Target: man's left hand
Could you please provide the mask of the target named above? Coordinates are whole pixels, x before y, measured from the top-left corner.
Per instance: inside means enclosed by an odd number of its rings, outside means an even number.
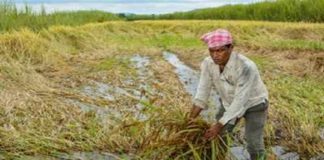
[[[218,136],[218,135],[221,131],[223,127],[224,126],[220,123],[215,123],[217,124],[213,125],[205,132],[204,137],[205,139],[210,140],[211,140]]]

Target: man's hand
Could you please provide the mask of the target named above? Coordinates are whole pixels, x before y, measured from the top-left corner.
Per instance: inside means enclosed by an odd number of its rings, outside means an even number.
[[[200,113],[202,110],[202,108],[197,106],[198,105],[193,105],[192,109],[191,110],[186,116],[186,122],[187,128],[193,128],[198,127],[194,124],[196,123],[196,118]]]
[[[205,132],[204,137],[205,139],[210,140],[211,140],[217,137],[221,131],[223,127],[224,126],[220,123],[215,123],[217,124],[213,125]]]
[[[193,105],[193,107],[190,113],[189,118],[190,119],[194,119],[199,115],[202,110],[202,108],[195,105]]]
[[[187,121],[187,125],[190,129],[195,123],[196,117],[199,115],[202,110],[202,108],[195,105],[193,105],[193,107],[190,112],[189,115],[188,113],[186,117]]]

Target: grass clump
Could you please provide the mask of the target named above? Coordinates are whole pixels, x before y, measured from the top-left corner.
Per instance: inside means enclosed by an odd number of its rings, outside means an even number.
[[[23,28],[28,28],[34,31],[38,31],[49,28],[51,26],[58,25],[77,26],[88,23],[98,22],[102,22],[114,20],[122,20],[118,16],[114,14],[101,11],[95,11],[97,10],[89,11],[82,11],[68,12],[66,11],[50,13],[51,14],[47,13],[43,7],[42,12],[38,13],[34,12],[32,8],[26,4],[22,10],[17,9],[13,1],[9,0],[5,0],[0,2],[0,33],[2,32],[16,30]]]

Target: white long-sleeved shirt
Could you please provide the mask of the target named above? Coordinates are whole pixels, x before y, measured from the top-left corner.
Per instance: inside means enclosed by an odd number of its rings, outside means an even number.
[[[220,69],[219,65],[215,64],[211,58],[212,57],[206,57],[203,61],[201,65],[201,73],[199,83],[196,94],[193,101],[194,104],[204,109],[208,108],[208,99],[213,86],[220,97],[222,101],[225,111],[222,117],[219,122],[224,125],[229,121],[240,117],[244,115],[245,111],[250,108],[265,101],[268,97],[268,92],[260,76],[259,72],[255,63],[246,57],[238,53],[232,52],[228,62],[227,62],[222,73],[220,73]]]

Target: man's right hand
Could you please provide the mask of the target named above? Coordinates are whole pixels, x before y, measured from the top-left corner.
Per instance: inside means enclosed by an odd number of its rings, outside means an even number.
[[[202,110],[202,108],[198,106],[194,105],[193,104],[193,108],[191,110],[189,117],[189,119],[194,119],[199,115]]]
[[[189,116],[187,118],[188,121],[187,124],[189,126],[193,125],[195,122],[195,118],[199,115],[202,110],[202,108],[195,105],[193,105],[193,107],[190,112]]]

